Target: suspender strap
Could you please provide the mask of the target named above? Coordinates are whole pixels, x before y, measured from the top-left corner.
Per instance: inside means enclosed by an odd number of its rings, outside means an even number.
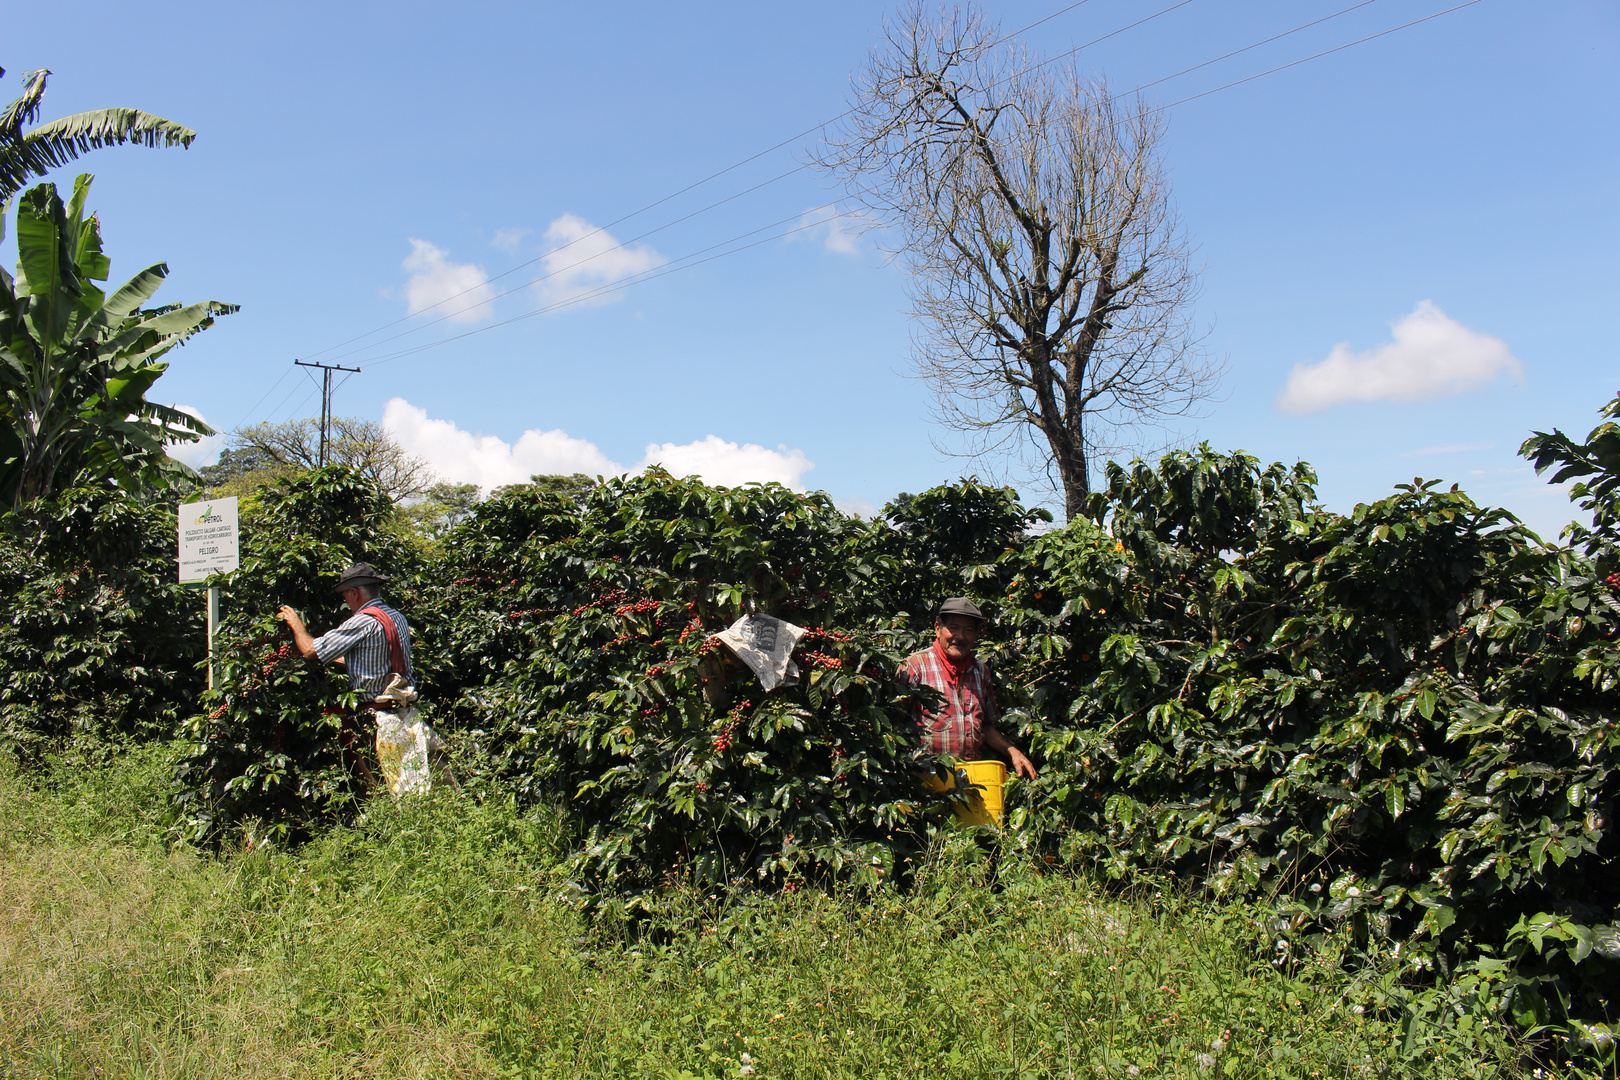
[[[385,634],[389,648],[391,671],[407,678],[409,676],[397,628],[392,619],[380,608],[367,606],[358,610],[355,614],[371,616],[380,623]]]

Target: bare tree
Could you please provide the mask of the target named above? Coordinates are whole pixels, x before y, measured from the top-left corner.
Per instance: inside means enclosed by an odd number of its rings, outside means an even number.
[[[1144,101],[1116,102],[1103,83],[1050,67],[999,41],[997,31],[973,7],[934,12],[918,3],[888,29],[888,40],[856,78],[850,116],[817,155],[873,217],[895,227],[901,239],[893,249],[911,269],[913,311],[922,321],[915,362],[934,388],[937,414],[949,426],[970,433],[971,454],[1021,449],[1045,464],[1072,517],[1085,506],[1093,458],[1123,449],[1210,397],[1221,370],[1203,357],[1188,314],[1197,279],[1159,160],[1163,124]]]
[[[380,424],[357,418],[333,416],[331,422],[328,456],[331,463],[345,465],[376,481],[396,502],[422,496],[436,478],[427,462],[406,452]],[[256,467],[277,466],[303,469],[316,467],[319,459],[320,429],[318,420],[304,419],[277,424],[261,423],[238,428],[231,433],[235,449],[244,462],[251,460]]]

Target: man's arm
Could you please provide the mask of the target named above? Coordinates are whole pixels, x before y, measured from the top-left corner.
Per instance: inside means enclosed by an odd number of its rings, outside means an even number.
[[[1001,719],[1000,708],[992,688],[985,693],[983,720],[981,724],[981,740],[983,745],[993,752],[1005,754],[1011,763],[1015,774],[1034,780],[1038,775],[1031,761],[998,730],[996,723]],[[990,670],[986,665],[983,669],[988,683],[990,676]]]
[[[1011,761],[1015,774],[1020,775],[1032,780],[1037,779],[1037,772],[1030,759],[1000,733],[997,728],[989,724],[984,724],[981,728],[981,735],[984,746],[993,752],[1006,754]]]
[[[278,618],[287,623],[293,634],[295,645],[306,659],[317,659],[314,640],[307,630],[298,613],[288,605],[282,605],[278,612]]]

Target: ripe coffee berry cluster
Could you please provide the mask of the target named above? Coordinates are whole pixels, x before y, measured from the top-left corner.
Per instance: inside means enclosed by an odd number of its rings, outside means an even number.
[[[718,754],[725,754],[733,742],[733,735],[737,725],[735,721],[727,724],[713,741],[714,752]]]
[[[271,675],[276,666],[291,656],[292,646],[289,642],[281,646],[277,651],[266,655],[261,669],[262,675],[267,677]]]
[[[728,750],[734,741],[734,734],[736,729],[742,721],[744,713],[752,707],[752,700],[742,700],[728,713],[728,722],[713,742],[714,753],[723,754]]]
[[[578,617],[595,608],[611,604],[620,604],[626,599],[627,595],[624,589],[615,588],[604,592],[598,599],[591,601],[572,610],[572,615]]]

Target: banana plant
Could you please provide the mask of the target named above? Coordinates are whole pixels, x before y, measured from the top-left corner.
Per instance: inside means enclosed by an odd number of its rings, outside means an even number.
[[[132,142],[151,147],[189,147],[197,133],[174,122],[137,109],[113,108],[82,112],[50,121],[25,132],[22,127],[37,120],[50,71],[44,69],[23,73],[24,92],[0,113],[0,204],[8,200],[19,191],[31,176],[41,176],[93,149]]]
[[[17,218],[18,267],[15,277],[0,269],[0,496],[13,507],[82,483],[112,483],[127,491],[172,487],[195,475],[166,453],[166,445],[214,434],[206,424],[180,410],[147,401],[145,395],[168,366],[160,357],[238,306],[216,302],[143,308],[169,273],[165,263],[146,268],[108,295],[94,283],[107,280],[111,264],[103,251],[98,218],[84,213],[92,175],[79,176],[66,205],[52,183],[39,184],[20,197]]]

